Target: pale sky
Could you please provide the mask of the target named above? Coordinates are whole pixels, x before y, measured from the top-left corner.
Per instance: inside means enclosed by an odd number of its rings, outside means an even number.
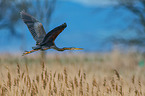
[[[117,4],[117,0],[61,0],[64,1],[69,1],[78,3],[88,6],[106,6],[113,5]]]

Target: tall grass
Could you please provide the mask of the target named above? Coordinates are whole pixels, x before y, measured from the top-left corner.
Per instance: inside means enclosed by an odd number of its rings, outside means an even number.
[[[45,61],[41,60],[40,56],[36,54],[28,55],[26,57],[22,57],[9,55],[1,55],[0,58],[0,96],[57,96],[145,96],[145,77],[144,72],[145,74],[145,66],[139,66],[138,63],[144,58],[140,54],[132,53],[121,54],[119,51],[113,51],[112,53],[98,54],[85,53],[71,54],[73,53],[48,54]]]

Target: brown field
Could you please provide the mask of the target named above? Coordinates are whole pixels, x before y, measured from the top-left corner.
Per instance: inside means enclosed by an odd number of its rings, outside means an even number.
[[[40,58],[41,56],[37,54],[33,54],[29,55],[23,57],[19,55],[11,55],[7,54],[0,55],[0,96],[145,96],[145,68],[143,65],[139,65],[139,62],[144,59],[142,55],[135,53],[127,53],[122,54],[116,50],[110,53],[93,54],[91,53],[63,53],[51,54],[47,53],[46,59],[44,61]]]

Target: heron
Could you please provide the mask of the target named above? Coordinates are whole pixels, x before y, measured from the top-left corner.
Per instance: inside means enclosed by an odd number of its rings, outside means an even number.
[[[67,47],[62,48],[58,48],[55,44],[54,42],[56,38],[67,26],[67,24],[65,23],[53,29],[46,34],[46,33],[42,24],[43,23],[41,23],[36,19],[32,16],[24,11],[22,11],[20,12],[21,18],[23,21],[27,26],[30,32],[33,37],[33,38],[36,42],[36,46],[32,47],[32,50],[30,51],[25,51],[22,56],[27,55],[25,54],[29,54],[33,52],[40,51],[38,50],[44,51],[48,49],[54,49],[58,51],[71,50],[82,50],[82,48],[76,48],[72,47],[66,48]]]

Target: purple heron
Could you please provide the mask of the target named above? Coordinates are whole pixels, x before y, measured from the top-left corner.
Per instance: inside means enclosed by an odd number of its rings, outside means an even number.
[[[42,24],[32,16],[27,13],[23,11],[21,12],[20,13],[21,17],[24,22],[27,26],[29,30],[31,33],[31,34],[36,42],[36,46],[31,48],[34,50],[29,51],[25,51],[23,54],[23,56],[27,54],[29,54],[36,51],[41,50],[43,51],[49,49],[54,49],[58,51],[71,50],[82,50],[82,48],[76,48],[72,47],[68,48],[63,47],[65,48],[59,48],[55,45],[54,41],[59,34],[67,27],[66,23],[63,24],[55,28],[46,34],[46,33]]]

